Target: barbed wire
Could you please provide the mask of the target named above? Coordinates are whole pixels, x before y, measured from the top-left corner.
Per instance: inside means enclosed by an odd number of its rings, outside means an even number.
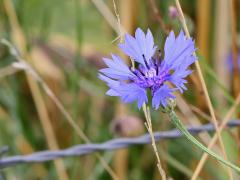
[[[53,160],[58,158],[76,156],[80,156],[93,153],[97,151],[108,151],[118,149],[125,148],[132,145],[140,145],[147,144],[151,143],[151,138],[148,133],[139,137],[125,138],[119,138],[110,140],[103,143],[87,144],[76,145],[66,149],[53,151],[42,151],[27,155],[20,155],[0,158],[0,169],[3,169],[7,167],[13,166],[24,163],[39,163]],[[182,137],[182,135],[178,130],[174,129],[174,130],[158,132],[154,133],[155,140],[158,141],[165,139],[169,139],[178,138]],[[188,131],[192,134],[195,135],[204,131],[210,132],[215,130],[214,126],[211,123],[204,125],[196,127],[188,127]],[[233,120],[228,123],[229,128],[240,126],[240,120]],[[6,153],[7,150],[5,146],[0,151]],[[1,152],[0,157],[2,153]]]

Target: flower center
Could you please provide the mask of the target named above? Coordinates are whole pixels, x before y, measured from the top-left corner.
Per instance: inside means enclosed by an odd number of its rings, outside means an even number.
[[[169,72],[167,71],[162,71],[158,72],[157,68],[159,68],[155,66],[151,66],[148,68],[142,68],[142,67],[134,70],[133,73],[137,76],[133,78],[132,77],[132,81],[139,85],[140,87],[145,88],[149,88],[154,91],[156,90],[166,81],[169,74]]]
[[[145,77],[148,78],[152,78],[156,76],[157,74],[157,73],[155,69],[151,67],[145,74]]]

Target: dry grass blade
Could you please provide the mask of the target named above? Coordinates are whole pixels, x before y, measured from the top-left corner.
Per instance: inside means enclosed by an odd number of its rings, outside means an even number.
[[[184,99],[180,93],[176,93],[177,103],[177,105],[180,111],[184,114],[185,118],[190,125],[197,126],[203,124],[200,121],[193,112],[192,110],[193,110],[191,106],[187,104],[187,103]],[[198,135],[204,144],[209,144],[207,143],[211,140],[211,136],[207,133],[202,133]],[[221,153],[220,152],[219,147],[215,146],[214,147],[215,152]],[[203,117],[207,119],[210,121],[211,121],[211,117],[205,116]],[[198,112],[199,114],[199,110],[198,108]],[[202,113],[201,114],[202,116]]]
[[[239,94],[235,102],[228,112],[227,113],[222,122],[220,126],[219,127],[219,131],[221,132],[226,126],[226,125],[236,109],[240,103],[240,94]],[[202,169],[204,164],[206,161],[208,157],[208,154],[204,153],[199,162],[195,171],[194,172],[194,173],[191,179],[193,180],[197,178],[199,174]],[[208,147],[210,150],[215,143],[216,143],[217,139],[217,134],[215,134],[210,142],[208,146]]]
[[[115,0],[111,0],[113,1],[114,11],[117,21],[119,34],[120,40],[121,43],[123,40],[123,33],[125,32],[122,32],[123,28],[121,24],[120,17],[119,13],[118,13],[116,5]]]
[[[0,69],[0,78],[3,78],[10,75],[14,74],[20,70],[15,68],[11,65],[8,66],[4,68]]]
[[[129,154],[129,150],[127,149],[121,149],[117,151],[116,152],[114,156],[114,168],[120,180],[121,179],[126,179],[128,173],[128,169],[129,157],[128,159]],[[120,16],[118,12],[117,6],[115,0],[112,0],[113,7],[115,16],[115,20],[118,26],[118,34],[117,41],[118,39],[120,43],[123,42],[123,38],[124,32],[122,31],[123,27],[121,23]],[[128,109],[124,104],[120,103],[118,103],[116,107],[115,117],[120,117],[124,115],[128,114]],[[102,1],[106,7],[110,12],[110,8]],[[120,2],[122,3],[126,3],[125,1]],[[107,18],[109,17],[104,17]],[[126,2],[128,3],[130,2]],[[125,4],[127,5],[129,4]],[[130,25],[132,25],[131,23]]]
[[[145,125],[150,135],[153,149],[156,157],[157,159],[157,166],[162,179],[162,180],[166,180],[166,174],[162,167],[160,158],[158,152],[154,136],[152,126],[152,122],[150,113],[149,109],[146,105],[145,103],[143,106],[143,109],[146,120]]]
[[[62,113],[67,120],[68,122],[71,126],[76,132],[78,136],[82,138],[86,143],[90,143],[91,142],[87,136],[85,134],[78,126],[72,118],[71,116],[66,110],[60,101],[52,91],[49,87],[44,81],[32,67],[28,64],[27,65],[27,61],[21,58],[20,55],[12,54],[15,58],[19,60],[19,63],[14,63],[15,68],[19,68],[26,71],[35,81],[39,82],[43,89],[49,97],[55,104]],[[98,154],[96,154],[102,164],[110,174],[111,175],[113,179],[118,179],[116,175],[115,174],[102,157]],[[8,41],[4,40],[2,42],[7,45],[10,49],[14,49],[14,48]],[[18,51],[12,50],[9,52],[16,52]]]
[[[37,79],[38,80],[42,78],[35,79],[30,75],[37,74],[32,68],[29,69],[32,71],[26,71],[27,78],[33,97],[45,134],[46,134],[50,149],[54,150],[58,149],[57,142],[49,119],[47,110],[44,101],[37,83]],[[12,30],[12,37],[18,49],[28,60],[31,59],[27,52],[26,47],[26,39],[17,19],[17,18],[12,1],[5,0],[4,5],[6,9],[7,15],[8,15]],[[86,141],[88,139],[81,130],[75,123],[71,117],[67,112],[60,102],[55,96],[51,96],[52,100],[56,103],[57,106],[65,116],[69,122],[72,127],[76,130],[77,128],[78,135]],[[64,164],[62,160],[57,160],[55,161],[59,178],[63,180],[68,179],[67,172],[63,169],[65,169]],[[109,173],[113,179],[118,179],[118,178],[113,171],[105,161],[98,153],[96,155],[104,167]],[[43,87],[46,91],[48,95],[54,95],[45,83],[43,83]],[[27,64],[26,61],[19,56],[17,60],[24,62]],[[30,72],[35,72],[33,73],[27,74]],[[16,54],[12,54],[15,56],[16,58]],[[40,81],[43,82],[45,81]]]
[[[35,104],[44,133],[46,137],[49,148],[53,150],[59,149],[57,141],[48,115],[47,109],[44,102],[39,88],[37,84],[33,78],[27,73],[26,74],[28,83],[34,100]],[[13,40],[22,54],[27,57],[29,57],[29,56],[26,49],[26,40],[23,31],[22,31],[18,21],[17,17],[13,4],[11,0],[5,0],[4,2],[4,6],[5,8],[11,25],[12,33],[11,35]],[[54,162],[55,164],[58,176],[61,180],[68,180],[68,176],[63,162],[62,160],[55,160]]]
[[[117,19],[116,19],[112,13],[106,5],[102,0],[92,0],[92,2],[103,16],[109,24],[115,31],[120,37],[122,32],[125,32],[124,28],[119,24]]]
[[[216,129],[217,134],[220,144],[221,148],[223,152],[224,158],[227,159],[226,151],[223,143],[219,129],[214,111],[210,98],[203,76],[200,65],[198,61],[195,62],[195,63],[198,75],[200,79],[201,84],[203,88],[204,93],[208,106],[212,119],[214,125]],[[190,36],[186,23],[183,12],[182,11],[181,4],[180,6],[179,0],[175,0],[176,4],[178,10],[180,15],[179,18],[183,26],[185,32],[188,38],[190,38]],[[233,176],[230,168],[228,168],[228,172],[230,179],[234,180],[233,179]]]

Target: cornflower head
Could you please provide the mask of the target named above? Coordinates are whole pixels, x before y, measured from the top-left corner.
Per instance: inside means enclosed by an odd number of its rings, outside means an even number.
[[[119,96],[123,102],[130,103],[134,101],[138,101],[138,108],[140,109],[143,105],[148,103],[148,92],[150,92],[150,98],[153,108],[158,109],[161,105],[163,112],[167,113],[171,121],[184,136],[192,143],[205,152],[212,156],[216,159],[240,173],[240,169],[239,167],[224,159],[211,150],[206,147],[188,132],[174,111],[174,97],[173,92],[178,90],[182,93],[187,89],[185,85],[187,82],[185,78],[193,72],[187,68],[198,59],[193,53],[196,51],[192,38],[187,39],[182,30],[176,38],[172,30],[164,43],[164,56],[162,57],[161,53],[156,51],[158,46],[154,45],[154,40],[150,30],[147,30],[146,35],[139,27],[135,33],[135,38],[128,34],[125,35],[125,42],[119,45],[120,49],[136,63],[136,68],[128,67],[121,58],[117,55],[112,54],[112,59],[107,58],[103,58],[103,60],[108,67],[103,69],[99,70],[99,78],[105,82],[106,82],[110,89],[105,93],[110,96]],[[151,137],[152,141],[152,145],[157,158],[159,171],[164,180],[166,177],[165,173],[161,166],[160,159],[156,149],[157,149],[152,129],[150,112],[148,107],[144,105],[143,109],[146,119],[146,126]],[[173,88],[169,87],[169,83],[174,84]]]
[[[100,70],[99,71],[99,78],[105,82],[106,82],[110,89],[105,93],[110,96],[119,96],[124,103],[131,103],[137,100],[138,108],[141,108],[143,104],[149,101],[147,93],[149,91],[151,95],[150,99],[153,107],[157,109],[161,106],[166,107],[169,98],[175,98],[173,91],[179,90],[181,93],[188,88],[184,85],[188,82],[184,79],[193,72],[187,68],[198,59],[193,54],[195,50],[194,42],[191,38],[187,39],[182,30],[176,38],[172,30],[166,40],[164,47],[164,58],[160,51],[156,51],[157,47],[154,43],[153,35],[148,28],[146,35],[139,27],[135,33],[135,38],[128,34],[125,35],[125,43],[119,44],[119,48],[136,63],[136,68],[129,67],[122,59],[119,55],[112,54],[112,59],[107,58],[103,58],[103,60],[108,67]],[[171,83],[176,87],[170,88],[169,83]]]

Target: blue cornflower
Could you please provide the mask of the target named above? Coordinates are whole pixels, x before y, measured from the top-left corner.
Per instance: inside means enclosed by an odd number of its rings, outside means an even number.
[[[187,68],[198,59],[193,54],[195,50],[194,42],[191,38],[187,39],[182,30],[176,38],[173,31],[167,37],[164,48],[164,58],[162,58],[160,52],[156,53],[157,48],[154,44],[154,40],[151,32],[148,28],[146,35],[139,27],[135,33],[135,38],[128,34],[125,35],[125,43],[119,44],[119,48],[127,55],[137,63],[136,69],[131,68],[126,65],[122,58],[117,55],[112,54],[112,59],[107,58],[103,58],[103,60],[108,67],[100,70],[99,77],[102,80],[107,83],[110,89],[105,93],[110,96],[119,96],[124,103],[130,103],[134,101],[138,101],[138,108],[141,108],[144,103],[148,103],[147,91],[151,91],[152,105],[157,110],[161,104],[164,108],[167,104],[167,99],[174,98],[173,91],[178,90],[182,93],[186,88],[185,84],[188,82],[185,79],[192,71]],[[172,83],[176,88],[169,88],[168,82]]]

